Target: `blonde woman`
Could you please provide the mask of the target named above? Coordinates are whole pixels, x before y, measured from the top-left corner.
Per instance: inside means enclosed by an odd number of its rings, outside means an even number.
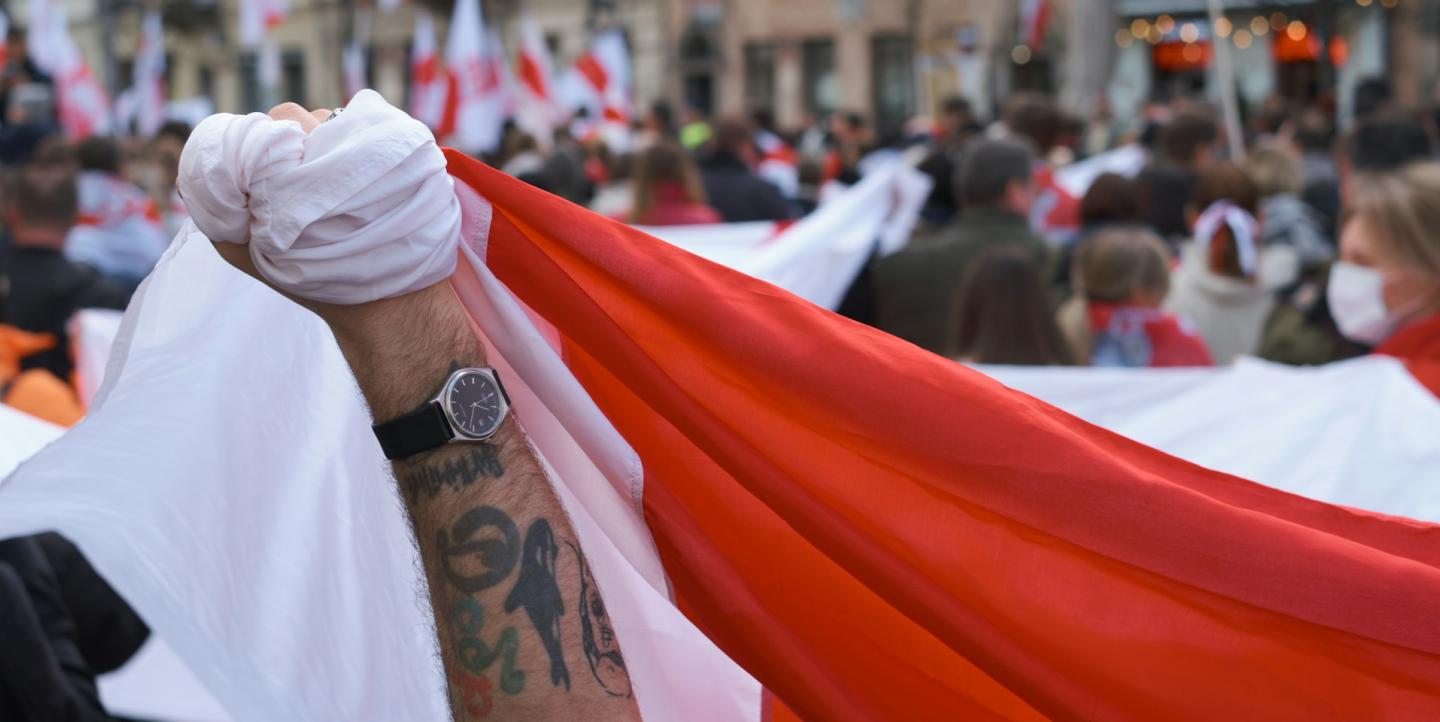
[[[1333,316],[1342,333],[1351,339],[1374,347],[1374,352],[1400,358],[1421,383],[1440,396],[1440,234],[1440,163],[1428,162],[1411,165],[1397,172],[1366,177],[1364,182],[1352,184],[1347,217],[1340,235],[1340,259],[1331,270],[1327,295]]]

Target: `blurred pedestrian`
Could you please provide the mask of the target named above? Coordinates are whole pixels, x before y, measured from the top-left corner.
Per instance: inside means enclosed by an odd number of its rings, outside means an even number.
[[[944,101],[941,114],[936,126],[935,142],[929,154],[916,167],[932,179],[932,188],[922,212],[924,220],[935,225],[942,225],[950,220],[959,210],[954,182],[954,177],[959,166],[964,145],[981,131],[973,116],[969,102],[960,96],[951,96]]]
[[[1273,287],[1263,283],[1262,270],[1268,270],[1260,240],[1260,224],[1256,217],[1259,201],[1257,188],[1236,164],[1227,162],[1206,168],[1199,176],[1187,213],[1192,220],[1192,239],[1181,248],[1180,262],[1165,307],[1196,327],[1217,364],[1228,364],[1241,355],[1254,353],[1265,321],[1274,306]],[[1291,276],[1294,264],[1289,263],[1282,272]]]
[[[1036,155],[1033,178],[1036,194],[1028,215],[1031,227],[1036,233],[1058,245],[1074,242],[1080,231],[1079,200],[1056,182],[1054,174],[1058,162],[1066,154],[1057,152],[1073,141],[1071,124],[1052,98],[1032,91],[1014,94],[1005,104],[1004,124],[1008,132],[1029,142]],[[1067,156],[1073,158],[1073,151]]]
[[[1074,363],[1071,350],[1062,337],[1051,306],[1049,291],[1032,254],[1013,246],[996,246],[982,252],[971,261],[960,284],[956,302],[955,356],[961,361],[985,364],[1030,365],[1068,365]]]
[[[1027,217],[1035,194],[1032,173],[1034,157],[1025,142],[1009,139],[977,141],[966,149],[956,181],[960,214],[950,223],[930,233],[918,235],[908,247],[875,263],[877,324],[882,329],[932,351],[946,355],[953,347],[953,334],[956,327],[953,299],[970,260],[992,246],[1015,246],[1031,257],[1039,270],[1049,268],[1049,252],[1046,243],[1031,231]]]
[[[54,348],[22,359],[22,368],[44,368],[60,379],[69,380],[72,364],[66,324],[75,311],[84,308],[124,308],[130,296],[127,289],[106,279],[92,267],[65,259],[63,252],[67,236],[75,224],[78,204],[74,170],[61,164],[32,161],[16,174],[9,190],[6,217],[12,247],[8,264],[8,292],[4,298],[2,321],[23,330],[49,334],[57,341]]]
[[[1398,114],[1375,115],[1357,122],[1343,138],[1337,160],[1341,178],[1341,197],[1347,201],[1355,186],[1367,184],[1369,176],[1399,169],[1408,164],[1433,159],[1433,147],[1431,139],[1425,128],[1413,119]]]
[[[672,141],[661,141],[641,151],[634,158],[631,204],[628,210],[618,216],[620,220],[637,225],[681,225],[715,223],[723,222],[720,213],[708,204],[705,191],[694,163],[684,149]]]
[[[1303,179],[1302,199],[1319,213],[1326,236],[1332,240],[1337,237],[1340,208],[1340,175],[1334,154],[1335,136],[1334,127],[1329,115],[1317,108],[1304,109],[1294,120],[1290,135],[1300,159]]]
[[[1079,213],[1082,235],[1089,235],[1114,225],[1132,225],[1140,222],[1139,196],[1133,179],[1116,173],[1107,172],[1096,177],[1080,200]]]
[[[845,112],[832,116],[829,125],[829,142],[821,167],[821,185],[833,181],[848,185],[858,182],[861,176],[859,167],[861,159],[872,149],[873,133],[862,114],[855,112]]]
[[[1142,219],[1168,243],[1176,245],[1189,235],[1185,209],[1193,193],[1198,173],[1213,162],[1219,136],[1219,129],[1213,114],[1207,109],[1193,108],[1177,114],[1159,130],[1156,155],[1137,177]]]
[[[1252,151],[1243,162],[1243,169],[1254,185],[1260,198],[1259,213],[1261,220],[1261,246],[1268,249],[1281,248],[1293,249],[1298,259],[1301,269],[1311,269],[1327,262],[1333,257],[1334,244],[1325,232],[1323,220],[1318,212],[1301,199],[1300,194],[1304,187],[1304,179],[1299,159],[1275,147],[1259,147]]]
[[[169,239],[166,235],[157,204],[140,188],[126,179],[121,149],[114,139],[95,136],[82,141],[75,147],[80,171],[76,179],[78,194],[78,217],[66,241],[65,254],[72,260],[90,265],[117,284],[133,289],[152,269],[168,246]]]
[[[1331,271],[1328,293],[1331,309],[1342,332],[1351,339],[1375,347],[1375,352],[1401,359],[1420,382],[1440,397],[1440,234],[1440,163],[1426,161],[1389,174],[1377,174],[1352,188],[1349,217],[1342,229],[1340,244],[1341,260]]]
[[[789,205],[774,185],[758,176],[752,169],[758,157],[753,140],[753,133],[745,122],[733,117],[716,122],[710,150],[700,163],[701,177],[710,205],[720,212],[725,222],[770,221],[790,218]]]
[[[1161,309],[1170,287],[1169,256],[1165,245],[1154,232],[1139,226],[1109,228],[1084,239],[1076,249],[1074,284],[1077,293],[1059,311],[1059,324],[1076,357],[1095,366],[1136,367],[1209,366],[1213,362],[1202,338],[1174,315]]]

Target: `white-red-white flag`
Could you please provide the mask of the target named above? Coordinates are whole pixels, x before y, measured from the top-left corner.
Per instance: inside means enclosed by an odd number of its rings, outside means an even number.
[[[342,51],[342,68],[345,101],[369,86],[366,50],[370,37],[370,15],[368,9],[360,8],[354,12],[354,26],[350,40]]]
[[[7,40],[9,33],[9,16],[2,10],[0,10],[0,67],[6,66],[8,59],[8,45]]]
[[[449,142],[470,152],[491,152],[498,147],[504,119],[503,96],[499,75],[487,50],[487,36],[478,0],[457,0],[451,22],[445,50],[445,65],[451,83],[447,100],[447,115],[453,112],[454,126]]]
[[[552,138],[554,130],[563,119],[563,112],[559,106],[554,77],[554,68],[548,45],[540,27],[531,17],[525,16],[520,21],[520,44],[517,60],[515,78],[515,118],[517,126],[535,138],[543,145],[548,145]]]
[[[623,36],[616,27],[601,32],[595,36],[588,51],[579,56],[559,83],[559,94],[565,107],[572,111],[584,109],[587,116],[581,134],[597,133],[611,137],[606,140],[620,140],[618,135],[627,128],[633,114],[629,52]]]
[[[51,75],[55,83],[57,112],[62,130],[69,138],[76,139],[110,132],[112,125],[110,101],[69,34],[65,6],[48,0],[30,0],[30,31],[27,38],[27,53],[38,68]]]
[[[432,17],[427,10],[417,8],[414,34],[410,58],[410,94],[408,108],[410,115],[425,124],[441,138],[450,132],[444,126],[447,92],[446,74],[440,63],[436,33]]]
[[[1022,0],[1019,9],[1020,35],[1025,45],[1032,50],[1039,49],[1043,42],[1050,18],[1051,10],[1049,0]]]
[[[146,137],[154,134],[164,122],[165,114],[166,89],[164,84],[165,58],[163,24],[161,14],[156,10],[147,11],[142,20],[140,37],[133,68],[133,83],[137,133]]]
[[[252,48],[258,47],[269,31],[283,22],[290,9],[289,0],[242,0],[239,4],[239,38],[243,47]]]

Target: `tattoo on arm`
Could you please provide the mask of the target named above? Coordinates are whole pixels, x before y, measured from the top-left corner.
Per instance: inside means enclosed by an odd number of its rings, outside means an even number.
[[[558,551],[550,525],[545,519],[536,519],[527,530],[518,579],[505,601],[504,610],[510,613],[523,606],[549,656],[551,683],[556,686],[563,684],[566,690],[570,690],[571,682],[562,652],[560,637],[560,618],[564,613],[564,604],[556,579],[556,559]]]
[[[577,545],[566,542],[576,556],[580,578],[577,608],[580,621],[582,647],[589,667],[596,680],[609,696],[630,697],[632,693],[630,678],[602,597],[591,575],[583,554]]]
[[[408,469],[402,474],[397,475],[409,503],[413,505],[421,499],[433,499],[443,491],[455,491],[469,486],[483,479],[499,479],[505,472],[497,448],[488,442],[467,445],[465,453],[453,456],[442,462],[418,465]]]

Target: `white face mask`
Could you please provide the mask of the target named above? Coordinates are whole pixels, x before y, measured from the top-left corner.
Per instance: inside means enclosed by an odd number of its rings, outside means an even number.
[[[1342,334],[1353,341],[1373,346],[1386,340],[1398,327],[1400,314],[1392,312],[1387,308],[1383,295],[1384,277],[1379,271],[1339,260],[1331,268],[1327,288],[1327,298],[1333,318]]]

